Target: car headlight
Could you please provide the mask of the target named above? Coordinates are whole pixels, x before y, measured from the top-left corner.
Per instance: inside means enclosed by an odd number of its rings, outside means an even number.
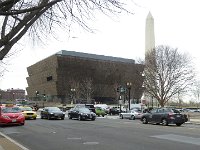
[[[55,113],[50,113],[52,115]]]
[[[2,115],[2,117],[6,119],[10,119],[10,117],[5,115]]]
[[[22,114],[17,117],[19,118],[24,118],[24,115]]]

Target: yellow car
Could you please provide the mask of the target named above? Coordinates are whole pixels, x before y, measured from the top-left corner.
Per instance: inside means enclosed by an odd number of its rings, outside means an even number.
[[[25,116],[25,119],[34,119],[34,121],[37,117],[37,113],[34,111],[33,110],[31,107],[25,106],[24,107],[20,107],[24,116]]]

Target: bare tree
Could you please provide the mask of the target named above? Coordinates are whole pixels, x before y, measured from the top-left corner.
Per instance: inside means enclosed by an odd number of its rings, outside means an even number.
[[[193,83],[194,75],[193,67],[191,62],[191,58],[188,55],[184,54],[178,53],[178,49],[175,49],[168,46],[166,46],[160,45],[162,46],[157,46],[154,50],[150,51],[146,56],[145,65],[145,79],[144,83],[145,87],[145,92],[156,99],[162,107],[175,95],[184,91]]]
[[[195,100],[197,104],[197,107],[199,107],[200,101],[199,102],[200,98],[199,100],[200,96],[200,81],[196,81],[193,85],[192,90],[193,95],[194,95],[196,100]]]
[[[82,96],[82,97],[87,100],[87,101],[89,104],[92,98],[92,94],[94,91],[92,85],[93,87],[92,80],[91,78],[87,78],[81,82],[81,88],[80,86],[81,90],[80,88]]]
[[[39,39],[46,34],[46,38],[47,37],[56,30],[52,30],[56,27],[61,27],[66,28],[70,30],[70,26],[74,23],[79,25],[85,29],[90,30],[89,26],[87,25],[87,21],[94,17],[94,13],[99,12],[106,14],[113,13],[119,13],[128,9],[124,9],[125,3],[120,2],[125,0],[68,0],[0,0],[0,14],[1,26],[0,33],[1,31],[0,46],[0,60],[2,60],[9,52],[14,45],[28,32],[28,34]]]

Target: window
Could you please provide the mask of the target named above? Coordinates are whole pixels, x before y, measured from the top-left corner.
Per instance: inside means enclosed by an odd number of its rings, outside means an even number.
[[[47,79],[47,81],[49,81],[53,80],[52,76],[48,76]]]

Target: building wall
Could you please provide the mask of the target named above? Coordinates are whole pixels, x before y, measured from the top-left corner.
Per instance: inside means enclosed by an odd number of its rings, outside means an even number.
[[[126,82],[132,82],[133,86],[131,90],[131,94],[132,98],[141,98],[141,92],[138,92],[141,86],[142,82],[141,73],[143,70],[143,65],[135,64],[134,61],[129,63],[113,61],[105,60],[74,56],[60,55],[53,55],[27,68],[29,76],[27,79],[28,84],[27,91],[29,97],[34,99],[42,99],[46,99],[50,101],[56,101],[68,103],[70,102],[71,88],[74,88],[74,84],[82,84],[84,80],[91,79],[92,81],[92,98],[99,97],[109,97],[115,99],[117,98],[118,94],[116,91],[117,86],[121,85],[125,86]],[[36,97],[36,91],[39,91],[40,95]],[[43,96],[45,93],[45,98]]]
[[[10,88],[12,89],[7,89],[6,91],[2,90],[0,90],[0,98],[1,102],[5,102],[14,101],[16,99],[25,99],[25,90],[21,89],[16,89]]]

